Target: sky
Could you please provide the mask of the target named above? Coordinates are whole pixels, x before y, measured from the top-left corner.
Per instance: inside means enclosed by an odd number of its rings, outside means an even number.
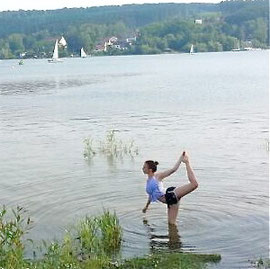
[[[77,7],[89,7],[94,6],[115,5],[132,4],[132,3],[136,4],[151,3],[168,3],[166,2],[183,3],[199,2],[206,3],[218,3],[222,0],[0,0],[0,11],[13,10],[17,10],[21,9],[26,10],[32,10],[34,9],[39,10],[58,9],[66,7],[68,8]]]

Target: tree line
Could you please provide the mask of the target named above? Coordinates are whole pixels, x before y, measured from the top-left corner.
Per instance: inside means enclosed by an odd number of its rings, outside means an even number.
[[[82,46],[87,53],[93,53],[97,44],[107,37],[115,36],[121,39],[136,36],[136,41],[124,50],[112,48],[100,54],[147,54],[160,53],[167,51],[188,52],[192,43],[196,51],[225,51],[252,44],[252,47],[269,48],[269,3],[265,0],[238,0],[234,1],[224,1],[218,4],[154,4],[132,5],[66,9],[50,11],[12,11],[0,12],[0,25],[6,25],[0,28],[0,55],[2,59],[23,57],[51,57],[55,39],[63,35],[67,41],[68,48],[60,51],[61,56],[77,55]],[[202,24],[195,23],[195,19],[202,19]]]

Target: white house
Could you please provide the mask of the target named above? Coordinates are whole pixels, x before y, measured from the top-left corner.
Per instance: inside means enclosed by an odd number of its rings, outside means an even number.
[[[131,45],[135,42],[136,42],[136,35],[135,37],[128,38],[127,37],[126,42]]]
[[[202,19],[198,19],[194,20],[194,23],[197,24],[202,24]]]

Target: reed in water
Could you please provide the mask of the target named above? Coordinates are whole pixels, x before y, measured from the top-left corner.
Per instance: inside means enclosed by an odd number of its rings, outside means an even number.
[[[126,141],[119,139],[116,134],[116,130],[111,130],[109,131],[108,131],[106,136],[104,140],[100,141],[97,143],[93,138],[89,137],[85,138],[84,141],[84,158],[89,160],[93,158],[96,154],[99,154],[104,155],[110,158],[123,158],[124,156],[128,156],[133,157],[137,155],[138,155],[138,148],[135,144],[134,140]]]

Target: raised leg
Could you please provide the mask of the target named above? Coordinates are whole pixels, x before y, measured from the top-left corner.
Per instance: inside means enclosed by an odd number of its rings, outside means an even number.
[[[189,162],[189,158],[187,154],[183,153],[182,157],[182,161],[186,164],[186,167],[188,179],[190,183],[187,184],[180,187],[175,188],[174,191],[179,201],[183,196],[184,196],[193,191],[198,187],[198,183],[195,176],[193,171]],[[171,205],[168,209],[168,220],[169,224],[176,225],[176,221],[178,213],[179,206],[179,202],[175,205]]]
[[[194,183],[190,183],[185,185],[184,185],[180,187],[175,188],[174,191],[178,199],[180,199],[184,196],[193,191],[197,188],[197,185],[193,184]]]
[[[193,191],[198,187],[198,183],[195,176],[193,171],[188,160],[188,158],[189,157],[185,156],[186,159],[185,160],[186,167],[188,179],[189,179],[190,183],[180,187],[178,187],[174,190],[178,198],[179,199],[180,199],[184,196]]]

